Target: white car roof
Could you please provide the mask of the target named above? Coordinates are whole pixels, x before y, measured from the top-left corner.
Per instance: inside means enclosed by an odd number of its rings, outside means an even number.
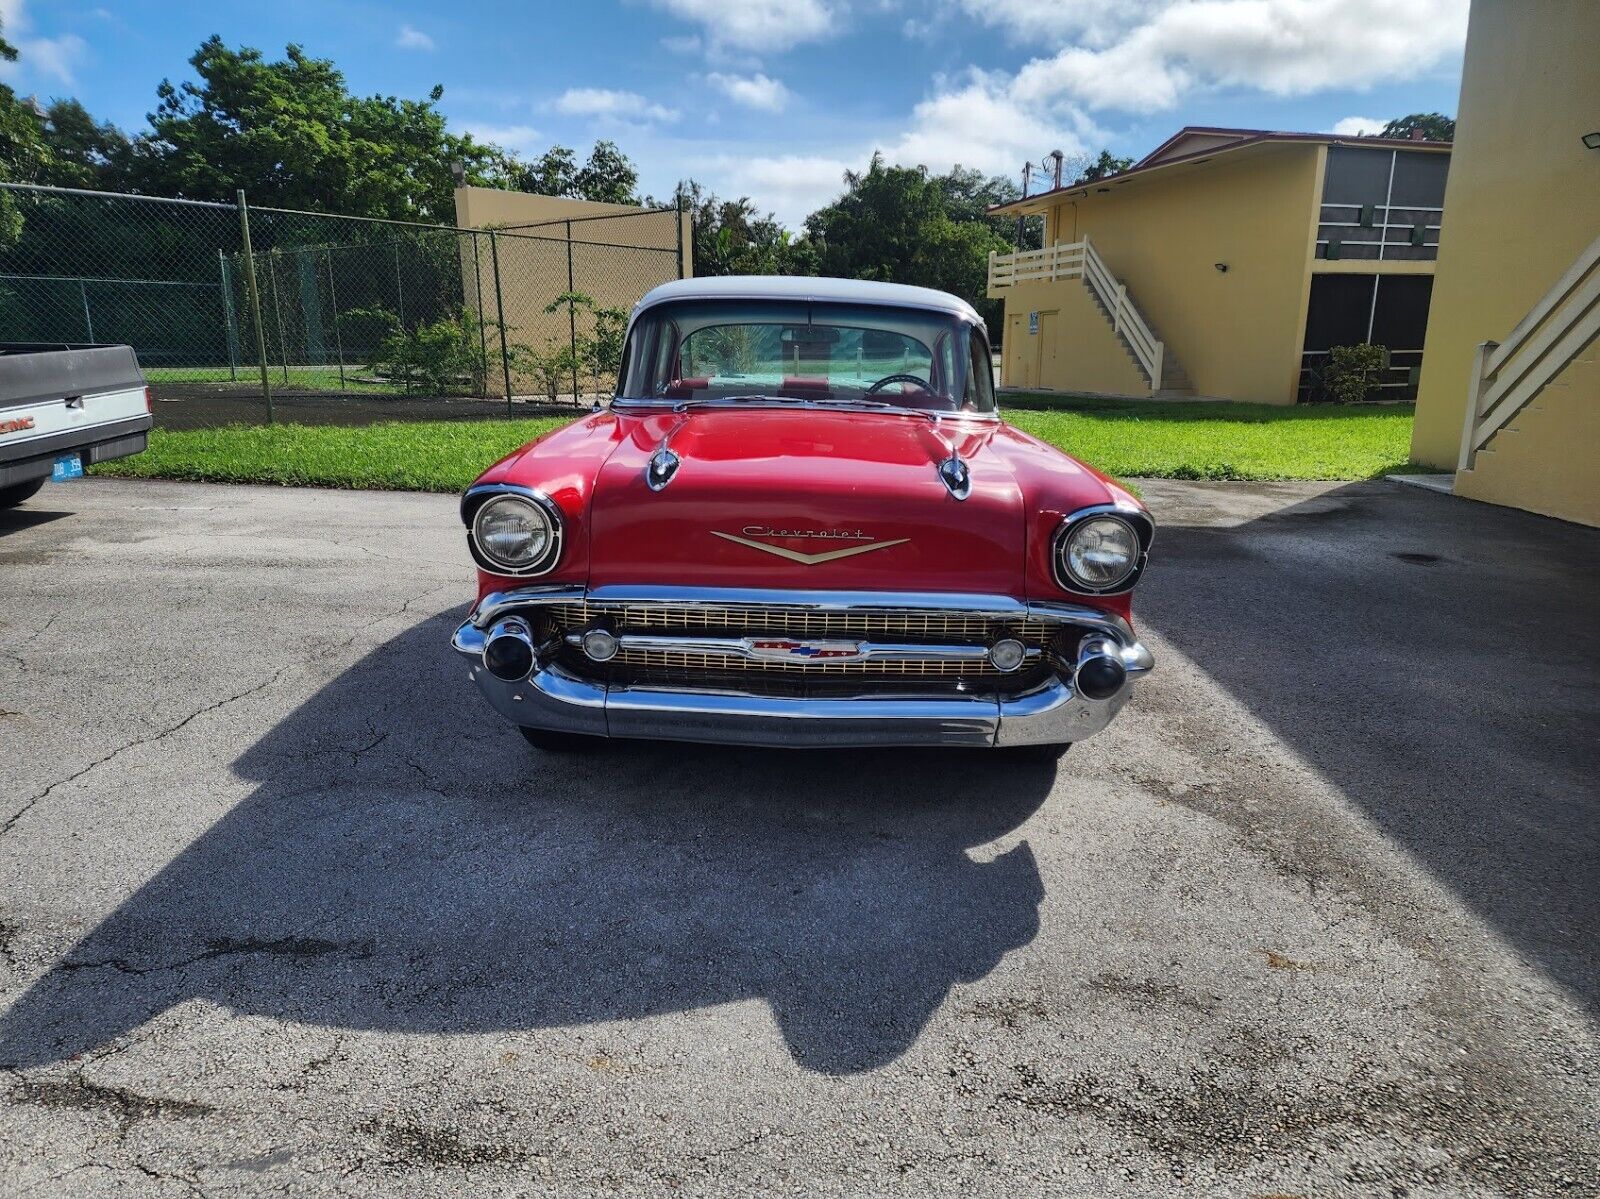
[[[970,304],[954,295],[933,289],[900,284],[858,280],[794,276],[721,276],[676,280],[659,286],[646,293],[635,306],[633,318],[656,304],[682,300],[726,299],[837,302],[926,309],[955,315],[981,327],[984,321]]]

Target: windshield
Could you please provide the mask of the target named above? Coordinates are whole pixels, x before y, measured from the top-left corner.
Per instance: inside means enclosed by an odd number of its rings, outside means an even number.
[[[618,397],[627,400],[694,401],[775,401],[882,404],[935,412],[993,412],[995,405],[988,346],[980,331],[956,316],[920,309],[829,303],[717,300],[657,305],[640,316],[630,333]]]

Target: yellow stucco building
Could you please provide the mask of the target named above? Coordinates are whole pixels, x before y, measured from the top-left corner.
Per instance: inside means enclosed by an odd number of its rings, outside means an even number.
[[[988,295],[1004,300],[1002,379],[1005,386],[1134,395],[1179,393],[1288,405],[1316,389],[1316,372],[1332,347],[1370,341],[1392,352],[1383,385],[1395,399],[1416,393],[1450,157],[1449,144],[1189,126],[1127,171],[1100,181],[1055,189],[993,210],[998,215],[1043,216],[1045,249],[992,258]]]
[[[498,330],[502,307],[508,346],[534,349],[566,345],[587,333],[592,319],[587,313],[546,312],[553,300],[570,290],[589,296],[597,308],[627,311],[653,286],[693,274],[690,213],[478,187],[460,187],[455,190],[456,224],[461,229],[495,230],[496,237],[462,239],[461,252],[464,288],[492,330]],[[537,393],[539,380],[516,367],[514,354],[509,369],[516,394]],[[579,391],[589,384],[579,378]]]
[[[1600,4],[1592,0],[1473,0],[1458,113],[1458,140],[1446,198],[1447,234],[1439,257],[1412,451],[1418,461],[1455,472],[1456,494],[1600,526],[1600,302]],[[1479,355],[1482,342],[1500,344]]]

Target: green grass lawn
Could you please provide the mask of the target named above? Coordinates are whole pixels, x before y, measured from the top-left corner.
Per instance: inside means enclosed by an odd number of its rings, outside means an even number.
[[[338,366],[290,366],[286,376],[282,367],[269,367],[268,380],[273,388],[298,391],[339,392],[361,395],[397,395],[408,394],[403,380],[377,380],[367,365],[346,365],[342,378]],[[149,367],[144,370],[147,381],[158,388],[163,385],[208,384],[243,385],[248,388],[259,387],[259,368],[242,365],[233,370],[222,367]]]
[[[1404,469],[1409,464],[1414,405],[1369,406],[1303,405],[1289,407],[1239,403],[1142,401],[1077,397],[1007,394],[1001,398],[1009,422],[1114,476],[1232,480],[1361,480]]]
[[[1133,401],[1013,395],[1004,397],[1010,422],[1117,477],[1258,480],[1355,480],[1375,477],[1407,466],[1413,413],[1411,406],[1359,408]],[[147,452],[93,468],[96,474],[209,481],[395,490],[460,491],[495,459],[570,418],[550,417],[526,420],[389,423],[363,427],[284,425],[153,432]]]

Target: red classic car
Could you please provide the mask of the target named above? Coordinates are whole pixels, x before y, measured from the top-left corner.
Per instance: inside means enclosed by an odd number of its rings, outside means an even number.
[[[1154,526],[1143,504],[1111,479],[999,420],[985,325],[970,305],[943,292],[899,285],[824,279],[730,277],[673,282],[647,293],[631,315],[617,395],[609,404],[494,463],[465,493],[460,507],[478,572],[478,603],[452,640],[486,699],[541,749],[575,748],[608,736],[788,746],[954,745],[1028,747],[1052,753],[1105,727],[1153,661],[1130,627],[1130,594],[1145,564]]]

